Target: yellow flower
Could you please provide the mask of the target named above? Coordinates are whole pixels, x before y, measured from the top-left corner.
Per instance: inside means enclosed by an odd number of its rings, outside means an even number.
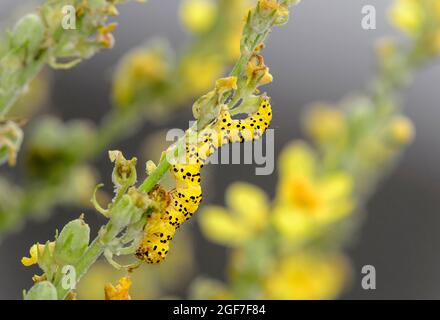
[[[324,255],[308,252],[303,253],[283,258],[276,266],[269,276],[264,281],[264,299],[290,299],[294,300],[319,299],[332,299],[337,297],[341,292],[346,284],[349,273],[349,267],[344,257],[336,254],[328,254]]]
[[[169,70],[169,65],[161,48],[138,48],[127,54],[123,59],[117,69],[114,77],[113,90],[113,97],[118,106],[126,106],[131,104],[137,94],[148,90],[152,85],[163,82],[167,77]]]
[[[211,0],[185,0],[182,4],[180,11],[180,15],[182,22],[187,29],[192,32],[199,33],[207,31],[212,26],[215,21],[217,14],[217,7],[215,3]]]
[[[285,149],[280,157],[279,168],[280,176],[275,208],[272,216],[274,225],[285,237],[293,239],[303,239],[314,235],[320,227],[336,221],[348,215],[354,207],[353,200],[351,196],[353,185],[351,177],[343,172],[334,172],[323,175],[319,173],[317,166],[317,160],[311,150],[304,143],[294,143]]]
[[[159,52],[149,51],[139,51],[134,53],[129,61],[129,67],[130,71],[135,79],[164,79],[168,66],[166,62],[162,56]]]
[[[120,279],[118,284],[117,284],[115,288],[111,283],[106,284],[104,289],[105,293],[105,300],[131,300],[131,298],[129,294],[129,290],[132,284],[131,280],[127,277],[124,277]]]
[[[221,60],[217,57],[213,56],[209,57],[209,56],[202,59],[200,56],[192,56],[184,61],[182,68],[182,75],[184,80],[188,87],[188,91],[194,94],[199,94],[209,90],[222,73],[223,69],[223,65]]]
[[[390,124],[390,129],[391,137],[393,141],[400,145],[404,145],[409,143],[413,140],[414,134],[414,127],[410,119],[404,116],[399,115],[395,117]]]
[[[344,113],[341,110],[331,106],[323,104],[318,104],[310,107],[304,121],[304,125],[306,130],[311,137],[319,143],[340,141],[344,139],[347,130]]]
[[[408,34],[413,35],[419,32],[422,25],[424,17],[422,8],[421,1],[417,0],[397,0],[393,6],[389,14],[391,22],[394,25],[399,29]]]
[[[230,211],[221,207],[213,206],[206,207],[200,215],[199,220],[202,231],[206,237],[218,243],[230,246],[237,246],[241,244],[252,237],[266,225],[269,206],[269,201],[265,193],[259,188],[247,183],[236,183],[229,187],[226,193],[226,202]]]
[[[419,38],[417,42],[419,46],[423,46],[423,53],[430,55],[436,55],[440,53],[440,1],[436,0],[425,0],[421,1],[417,0],[397,0],[390,13],[390,17],[393,24],[408,35]]]
[[[232,77],[222,78],[216,81],[216,88],[219,92],[221,94],[228,91],[237,89],[237,77],[233,76]]]
[[[38,261],[39,257],[43,255],[45,249],[45,245],[37,243],[37,244],[32,245],[29,251],[30,257],[24,257],[21,259],[21,263],[25,266],[27,267],[35,264],[39,262]],[[49,245],[49,249],[50,253],[53,253],[55,246],[55,242],[50,242]]]

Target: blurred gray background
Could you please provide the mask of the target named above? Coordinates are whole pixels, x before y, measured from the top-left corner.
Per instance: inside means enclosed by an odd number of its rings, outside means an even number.
[[[355,242],[347,251],[354,262],[354,278],[352,286],[341,298],[372,299],[394,298],[399,299],[440,299],[440,191],[440,129],[438,122],[440,115],[439,101],[440,63],[416,73],[414,83],[404,96],[408,115],[414,120],[417,130],[417,139],[394,172],[385,180],[368,205],[368,217]],[[268,88],[275,107],[273,126],[276,130],[276,152],[280,151],[287,142],[300,136],[299,119],[302,106],[318,100],[336,102],[347,93],[362,90],[374,72],[373,47],[375,39],[394,32],[385,21],[389,0],[304,0],[296,8],[288,25],[274,30],[265,52],[267,63],[275,77],[275,83]],[[101,53],[72,70],[55,72],[51,100],[54,111],[64,119],[89,118],[98,121],[111,106],[109,97],[112,68],[125,51],[153,37],[166,37],[175,49],[184,48],[186,35],[181,30],[177,16],[178,0],[151,0],[145,5],[134,3],[121,6],[115,49]],[[61,227],[70,219],[78,216],[79,208],[58,208],[49,220],[28,222],[21,231],[6,238],[0,245],[0,299],[20,299],[22,288],[30,288],[32,275],[37,270],[26,270],[19,262],[32,243],[52,238],[55,229]],[[254,175],[254,166],[229,165],[214,168],[215,192],[206,202],[222,204],[225,189],[232,181],[245,180],[259,185],[272,195],[276,180],[276,174],[269,177]],[[189,223],[195,235],[198,272],[219,278],[223,277],[225,250],[199,237],[196,222]],[[143,136],[160,128],[155,125],[147,125],[138,135],[113,146],[131,155],[136,154]],[[377,272],[377,290],[364,292],[361,287],[361,267],[367,264],[375,265]],[[0,0],[0,22],[12,25],[11,14],[18,6],[33,5],[35,1]],[[377,30],[366,31],[361,28],[361,8],[367,4],[375,5],[378,15]],[[185,128],[191,115],[189,106],[169,125]],[[109,184],[110,167],[104,154],[98,162],[104,181]],[[90,210],[86,211],[88,219],[96,224],[104,221]]]

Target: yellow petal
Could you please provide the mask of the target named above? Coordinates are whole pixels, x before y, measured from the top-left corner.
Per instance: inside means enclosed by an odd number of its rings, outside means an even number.
[[[315,232],[314,217],[292,207],[286,206],[278,206],[273,210],[272,220],[275,227],[282,236],[289,240],[295,241],[299,241],[310,238]]]
[[[309,177],[313,176],[315,169],[315,156],[309,146],[303,142],[294,142],[286,147],[283,151],[280,156],[279,164],[280,176],[281,178],[295,176],[300,175]]]
[[[422,9],[421,5],[422,1],[416,0],[397,0],[391,10],[389,14],[390,19],[392,24],[404,32],[409,35],[413,35],[420,31],[424,18]]]
[[[325,104],[315,104],[317,105],[310,106],[308,111],[304,120],[304,126],[309,135],[318,142],[334,142],[337,140],[342,140],[345,138],[346,126],[344,115],[341,109]]]
[[[36,264],[38,261],[38,244],[34,244],[30,249],[29,251],[30,257],[24,257],[21,259],[21,263],[25,266],[28,266],[26,267]]]
[[[343,198],[345,199],[340,199],[334,203],[330,210],[328,214],[324,215],[323,214],[323,219],[322,219],[324,223],[329,223],[334,222],[345,217],[350,214],[355,210],[356,206],[356,204],[354,200],[350,198]]]
[[[250,234],[246,226],[237,223],[230,213],[221,207],[214,206],[210,206],[205,208],[199,216],[199,221],[203,234],[209,239],[220,244],[234,246],[241,244],[245,240],[249,238]]]
[[[333,173],[325,176],[319,180],[318,187],[318,191],[322,197],[328,200],[336,199],[338,198],[350,196],[353,190],[353,183],[352,179],[349,175],[342,172],[336,172],[338,173]]]
[[[257,230],[264,226],[267,221],[267,216],[269,199],[263,190],[251,184],[245,183],[235,183],[229,187],[226,193],[226,202],[228,206],[233,212],[240,219],[244,226],[249,227],[254,230]]]
[[[337,297],[341,292],[346,284],[350,269],[348,264],[343,256],[336,254],[321,255],[313,252],[302,252],[302,253],[286,257],[280,261],[279,265],[275,269],[267,278],[265,282],[266,298],[271,299],[332,299]]]
[[[180,12],[181,19],[184,25],[189,31],[196,32],[205,32],[214,24],[217,13],[217,7],[215,3],[211,0],[184,0]]]

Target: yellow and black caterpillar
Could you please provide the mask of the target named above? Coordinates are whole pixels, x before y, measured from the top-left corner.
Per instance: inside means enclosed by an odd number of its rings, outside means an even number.
[[[152,213],[148,219],[144,229],[144,238],[136,253],[138,258],[149,263],[159,263],[165,259],[169,249],[169,244],[178,228],[195,213],[202,200],[202,194],[200,172],[207,158],[223,145],[233,142],[239,142],[252,141],[261,137],[268,128],[272,119],[272,112],[269,99],[265,97],[261,102],[258,110],[247,118],[242,120],[233,120],[227,109],[222,110],[218,118],[198,135],[198,140],[192,143],[187,142],[185,146],[185,163],[174,164],[170,170],[175,179],[176,186],[169,194],[168,204],[163,211]]]

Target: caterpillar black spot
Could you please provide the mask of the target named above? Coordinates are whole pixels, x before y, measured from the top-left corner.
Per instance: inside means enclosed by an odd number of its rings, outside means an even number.
[[[163,261],[168,253],[170,243],[177,229],[197,211],[199,205],[202,201],[201,176],[200,171],[208,157],[223,145],[234,142],[252,141],[261,137],[268,128],[272,119],[272,111],[269,99],[265,97],[261,102],[257,111],[245,119],[241,120],[233,120],[228,110],[222,110],[216,121],[200,132],[196,141],[191,143],[187,142],[185,146],[185,163],[174,164],[170,170],[175,179],[176,188],[171,191],[168,205],[161,211],[152,213],[148,220],[144,229],[144,238],[136,253],[138,258],[148,263],[159,263]]]

